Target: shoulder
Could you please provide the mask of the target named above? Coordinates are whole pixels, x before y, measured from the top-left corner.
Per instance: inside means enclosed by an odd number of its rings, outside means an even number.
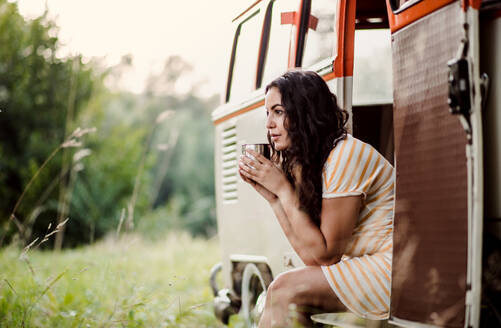
[[[346,138],[338,143],[332,150],[324,165],[322,176],[323,182],[324,197],[335,195],[353,193],[366,193],[373,185],[379,179],[383,176],[387,176],[391,175],[393,168],[379,152],[369,144],[362,141],[348,134]]]
[[[354,137],[350,134],[347,134],[345,138],[337,142],[335,146],[331,151],[324,165],[326,168],[334,164],[334,166],[337,160],[341,162],[344,158],[346,160],[355,155],[360,155],[361,151],[363,153],[373,147],[369,145]]]
[[[323,198],[328,198],[353,195],[360,195],[364,192],[358,188],[360,185],[359,179],[365,174],[362,171],[368,162],[370,154],[369,145],[355,138],[351,135],[347,134],[346,138],[338,142],[332,150],[324,165],[323,174]]]

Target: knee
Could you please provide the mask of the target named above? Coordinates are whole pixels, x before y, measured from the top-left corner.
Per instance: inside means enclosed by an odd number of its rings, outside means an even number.
[[[269,286],[268,289],[268,294],[282,294],[283,292],[288,290],[291,284],[291,273],[289,272],[283,272],[276,277]]]
[[[267,292],[267,296],[266,305],[272,305],[272,303],[282,303],[285,298],[286,298],[289,285],[288,273],[285,272],[278,275],[271,283],[268,288]]]
[[[288,303],[286,304],[295,303],[300,303],[303,296],[307,293],[308,289],[306,285],[302,282],[297,281],[296,276],[294,271],[289,271],[280,274],[275,278],[268,288],[267,298],[267,302],[270,301],[282,303]]]

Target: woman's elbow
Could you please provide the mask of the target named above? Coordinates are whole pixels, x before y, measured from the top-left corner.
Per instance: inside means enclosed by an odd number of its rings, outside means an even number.
[[[305,266],[319,266],[322,264],[320,264],[316,261],[314,259],[308,258],[306,259],[302,259],[303,262]]]
[[[342,254],[322,254],[321,256],[317,257],[317,261],[318,265],[323,266],[328,266],[333,265],[337,263],[341,260],[342,256]]]

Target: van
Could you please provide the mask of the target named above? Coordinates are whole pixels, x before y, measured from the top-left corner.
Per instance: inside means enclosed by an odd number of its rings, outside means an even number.
[[[234,34],[223,104],[213,111],[212,117],[215,128],[215,169],[217,221],[223,261],[212,269],[211,282],[214,291],[216,315],[226,324],[231,313],[240,313],[250,327],[255,325],[262,310],[266,289],[275,276],[287,270],[304,265],[291,247],[267,203],[239,177],[237,163],[243,143],[267,143],[265,126],[264,87],[273,79],[289,69],[299,67],[319,73],[337,97],[338,105],[349,112],[348,132],[372,145],[393,164],[396,170],[393,264],[390,314],[389,325],[406,327],[501,327],[501,0],[257,0],[233,20]],[[317,317],[317,321],[335,323],[339,316]],[[215,283],[218,272],[222,275],[222,288]]]

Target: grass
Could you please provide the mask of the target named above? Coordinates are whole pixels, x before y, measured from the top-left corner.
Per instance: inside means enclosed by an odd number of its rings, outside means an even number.
[[[208,283],[210,267],[221,260],[218,240],[194,239],[183,233],[169,235],[161,241],[148,242],[137,236],[127,235],[118,240],[110,238],[90,246],[57,252],[50,251],[30,250],[23,255],[23,251],[13,246],[0,250],[0,327],[223,327],[212,313],[212,293]]]

